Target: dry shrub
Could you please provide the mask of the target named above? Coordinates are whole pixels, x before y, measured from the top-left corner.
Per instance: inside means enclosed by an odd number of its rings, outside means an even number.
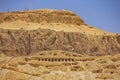
[[[94,28],[91,26],[89,26],[89,28]]]

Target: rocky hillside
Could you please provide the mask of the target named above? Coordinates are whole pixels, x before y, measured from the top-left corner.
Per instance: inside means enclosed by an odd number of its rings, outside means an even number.
[[[120,55],[98,56],[100,57],[93,56],[89,56],[79,55],[79,54],[66,51],[56,50],[49,50],[45,51],[42,51],[32,55],[28,56],[10,57],[2,55],[0,55],[0,80],[120,80]]]
[[[12,12],[0,13],[0,80],[120,80],[120,35],[98,29],[92,26],[85,24],[83,20],[78,16],[75,13],[64,10],[48,10],[44,9],[46,10],[36,10],[28,11]]]
[[[34,53],[39,51],[48,50],[64,50],[74,52],[76,52],[80,54],[98,55],[114,54],[119,53],[120,53],[120,35],[89,35],[80,33],[70,32],[65,32],[61,31],[57,32],[53,30],[45,29],[29,30],[12,30],[0,29],[0,51],[5,54],[8,55],[27,55],[31,53]]]
[[[47,10],[42,10],[28,11],[15,12],[1,13],[0,14],[0,23],[4,22],[8,22],[17,21],[17,20],[29,22],[36,23],[40,23],[44,21],[48,23],[60,23],[71,24],[75,24],[79,25],[84,24],[84,21],[78,16],[74,13],[73,12],[69,12],[65,10],[58,11],[56,10],[49,10],[45,9]]]
[[[59,11],[55,10],[36,10],[34,11],[28,11],[16,12],[0,13],[0,52],[5,54],[8,55],[12,55],[16,56],[21,55],[29,55],[29,54],[45,50],[64,50],[79,53],[77,54],[94,55],[100,55],[115,54],[120,53],[120,35],[107,32],[100,30],[85,24],[83,20],[78,16],[75,13],[66,11],[64,10]],[[26,28],[24,27],[29,26]],[[28,29],[31,28],[30,30]]]

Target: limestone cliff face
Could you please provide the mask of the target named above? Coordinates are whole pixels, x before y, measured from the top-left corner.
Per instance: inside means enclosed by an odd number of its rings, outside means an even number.
[[[0,13],[0,53],[3,53],[7,55],[12,55],[16,56],[23,55],[29,55],[29,54],[45,50],[64,50],[74,52],[76,52],[80,54],[93,55],[100,55],[113,54],[120,53],[120,35],[110,34],[106,33],[108,32],[101,31],[92,27],[85,25],[84,21],[78,16],[75,13],[63,10],[37,10],[33,11],[34,10],[30,11],[12,12],[3,13]],[[14,24],[15,21],[21,21],[26,22],[23,24],[28,26],[28,29],[31,24],[33,27],[40,27],[40,28],[33,30],[34,28],[29,30],[29,29],[24,30],[24,28],[25,26],[20,29],[19,30],[19,26],[22,26],[22,22],[21,25]],[[12,26],[8,26],[11,24],[16,27],[15,29],[11,29]],[[63,31],[60,31],[59,28],[62,28]],[[3,27],[7,25],[7,29]],[[73,31],[72,33],[72,29],[76,29]],[[76,31],[75,33],[75,30],[79,30],[78,32]],[[95,33],[96,34],[89,34],[91,33]],[[33,23],[35,23],[35,25],[32,25]],[[43,28],[46,26],[47,26],[47,28]],[[54,27],[55,29],[57,31],[54,31]],[[70,29],[70,31],[68,30],[67,32],[67,29]],[[97,33],[98,31],[99,33],[98,35]],[[45,22],[44,24],[42,23]],[[50,28],[52,27],[53,29]]]
[[[28,54],[33,53],[44,50],[53,50],[57,49],[65,50],[73,52],[76,52],[80,54],[96,55],[100,55],[113,54],[120,53],[120,35],[101,35],[88,35],[80,33],[70,32],[65,32],[61,31],[57,32],[52,30],[46,29],[28,30],[8,30],[0,29],[0,51],[3,53],[7,55],[12,55],[16,56],[21,55],[30,55]]]

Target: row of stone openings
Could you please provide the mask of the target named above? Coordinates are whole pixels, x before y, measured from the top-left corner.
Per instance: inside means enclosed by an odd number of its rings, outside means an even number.
[[[74,61],[74,59],[68,58],[64,59],[66,58],[41,58],[37,60],[41,61],[45,61],[54,62],[69,62]]]
[[[94,58],[87,58],[85,59],[78,59],[78,61],[84,61],[82,62],[89,61],[94,61],[96,59]]]

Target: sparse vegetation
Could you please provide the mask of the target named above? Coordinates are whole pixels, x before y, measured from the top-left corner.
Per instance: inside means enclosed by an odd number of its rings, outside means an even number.
[[[89,26],[89,28],[94,28],[91,26]]]
[[[86,26],[88,26],[88,24],[83,24]]]
[[[103,34],[106,35],[106,33]]]

